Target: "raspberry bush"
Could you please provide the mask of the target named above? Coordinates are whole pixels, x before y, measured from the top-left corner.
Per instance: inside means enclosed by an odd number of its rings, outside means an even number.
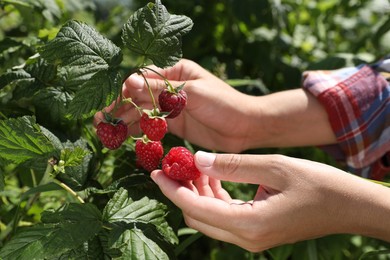
[[[149,1],[140,0],[0,0],[0,259],[59,259],[132,259],[143,256],[148,259],[271,259],[387,259],[390,246],[382,241],[361,236],[337,235],[281,246],[259,253],[251,253],[229,244],[213,240],[185,228],[180,212],[164,198],[136,159],[135,143],[144,136],[127,137],[120,147],[113,150],[103,147],[92,124],[91,116],[117,97],[121,82],[129,72],[146,71],[141,65],[154,63],[163,67],[165,62],[174,64],[184,54],[240,90],[249,94],[258,95],[299,86],[302,71],[309,69],[331,69],[374,62],[390,52],[388,41],[390,25],[388,0],[368,1],[344,1],[312,0],[300,1],[280,0],[212,1],[208,0],[190,1],[162,0],[169,11],[180,16],[161,14],[160,33],[153,32],[155,17],[154,13],[143,9],[161,2],[144,5]],[[331,164],[335,162],[317,148],[296,148],[258,149],[250,153],[279,153]],[[245,200],[252,200],[257,188],[246,184],[223,182],[224,187],[233,197]],[[176,22],[187,33],[190,28],[182,24],[183,14],[191,18],[196,26],[184,37],[173,30],[173,38],[165,38],[171,24]],[[167,133],[162,140],[164,157],[171,147],[184,146],[191,149],[191,145]],[[57,37],[56,44],[46,51],[53,51],[53,60],[48,60],[40,54],[47,43]],[[146,33],[134,39],[130,36],[137,28]],[[153,42],[152,35],[157,35],[156,42],[146,49],[148,40]],[[118,122],[108,114],[106,120],[114,125]],[[74,44],[72,49],[65,47],[65,39]],[[171,48],[157,44],[160,40],[170,44]],[[24,248],[16,246],[17,241],[24,241]],[[157,103],[165,118],[168,113]]]
[[[164,154],[164,140],[167,130],[166,113],[160,112],[156,101],[151,98],[155,106],[151,112],[138,107],[143,116],[141,122],[142,136],[128,136],[126,124],[119,118],[115,118],[114,111],[127,102],[121,95],[122,84],[130,73],[154,73],[147,66],[151,64],[164,68],[174,65],[182,57],[181,38],[191,30],[193,23],[187,16],[170,14],[160,0],[156,0],[135,11],[122,26],[122,43],[120,47],[104,36],[95,28],[86,23],[71,19],[57,29],[41,32],[44,36],[34,36],[27,46],[13,42],[7,43],[13,47],[18,46],[28,53],[28,59],[0,74],[0,89],[5,101],[0,110],[0,169],[19,176],[23,188],[14,190],[19,196],[9,197],[14,203],[8,203],[10,215],[1,216],[2,229],[0,247],[0,259],[175,259],[179,242],[177,234],[181,216],[178,211],[159,191],[157,187],[150,179],[149,172],[159,167]],[[94,127],[92,123],[93,115],[102,110],[106,118]],[[0,174],[0,191],[4,191],[12,178]],[[8,1],[7,8],[18,8],[22,1]],[[130,68],[124,63],[128,59],[140,61]],[[56,15],[54,8],[45,11],[45,15]],[[103,110],[114,102],[113,112]],[[55,199],[53,203],[48,203],[49,193]],[[39,8],[28,2],[23,7]],[[171,88],[169,81],[164,79]]]

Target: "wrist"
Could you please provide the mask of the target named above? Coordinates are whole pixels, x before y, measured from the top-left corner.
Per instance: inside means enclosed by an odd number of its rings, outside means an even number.
[[[346,221],[345,226],[345,230],[341,230],[346,233],[355,234],[376,238],[390,242],[390,227],[389,223],[390,209],[390,189],[382,185],[374,183],[366,179],[361,178],[351,175],[350,182],[343,187],[349,187],[348,191],[344,191],[344,199],[344,218]]]
[[[315,97],[302,89],[293,89],[255,98],[250,113],[252,125],[250,134],[253,138],[254,142],[251,144],[257,147],[283,147],[302,146],[332,144],[336,142],[336,138],[329,122],[327,113],[322,105],[317,101]]]

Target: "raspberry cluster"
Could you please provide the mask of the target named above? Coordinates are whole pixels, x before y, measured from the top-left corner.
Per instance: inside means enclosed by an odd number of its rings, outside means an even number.
[[[186,105],[187,101],[187,93],[182,89],[184,85],[174,88],[172,86],[167,79],[163,78],[168,86],[162,90],[158,97],[158,104],[160,108],[157,107],[153,96],[149,90],[149,92],[155,108],[151,110],[144,110],[138,107],[134,104],[141,114],[140,123],[140,128],[144,135],[140,138],[133,138],[136,140],[135,147],[136,161],[138,166],[150,172],[158,168],[161,162],[161,167],[164,173],[171,178],[177,180],[195,180],[201,175],[195,166],[193,155],[189,150],[184,147],[174,147],[164,156],[164,151],[162,141],[168,130],[168,124],[166,118],[173,119],[179,115]],[[121,119],[112,119],[113,111],[109,114],[105,113],[105,120],[98,124],[96,134],[104,146],[111,150],[118,149],[128,137],[128,131],[127,126]]]

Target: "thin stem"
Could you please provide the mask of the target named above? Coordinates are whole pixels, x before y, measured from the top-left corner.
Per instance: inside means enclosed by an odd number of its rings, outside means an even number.
[[[152,92],[151,88],[146,78],[142,72],[141,74],[145,81],[149,92],[149,94],[151,97],[154,109],[155,112],[157,109],[157,105],[155,101],[154,96]]]
[[[140,68],[143,68],[141,69],[149,70],[161,77],[168,86],[169,89],[171,90],[175,89],[174,88],[170,83],[168,79],[163,75],[155,70],[149,67],[144,66]]]
[[[142,115],[142,108],[140,107],[135,103],[134,102],[131,98],[127,98],[122,100],[123,103],[127,103],[131,104],[136,108],[140,115],[141,117]]]
[[[53,171],[53,167],[52,162],[53,158],[52,158],[48,160],[47,166],[43,176],[41,180],[40,181],[39,185],[42,185],[47,183]]]
[[[35,177],[35,172],[32,168],[30,171],[33,185],[33,187],[36,187],[37,186],[36,175]]]
[[[81,203],[85,203],[85,201],[74,191],[68,186],[65,184],[55,179],[54,178],[54,182],[58,184],[61,187],[68,192],[73,196]]]

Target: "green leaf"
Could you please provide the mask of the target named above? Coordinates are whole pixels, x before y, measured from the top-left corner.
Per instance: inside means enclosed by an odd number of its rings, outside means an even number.
[[[71,118],[87,118],[92,116],[99,110],[108,105],[117,98],[119,92],[122,86],[121,76],[118,71],[105,70],[101,70],[96,73],[87,81],[82,85],[80,90],[76,94],[72,101],[70,103],[68,109],[68,113]]]
[[[26,65],[24,68],[25,71],[38,81],[42,83],[43,84],[47,84],[56,78],[57,72],[57,66],[56,66],[52,64],[48,64],[45,60],[40,57],[36,55],[36,56],[31,57],[26,61]]]
[[[88,70],[95,70],[96,68],[107,69],[110,67],[116,67],[122,62],[122,53],[119,47],[103,36],[93,28],[84,23],[72,20],[65,24],[60,30],[55,39],[49,42],[40,49],[41,56],[47,60],[53,62],[59,61],[62,66],[76,66],[88,72]]]
[[[74,143],[68,142],[64,144],[64,148],[61,152],[59,165],[55,170],[59,173],[58,178],[73,189],[76,190],[81,190],[83,187],[88,177],[89,165],[92,158],[92,154],[88,148],[86,142],[82,140],[78,140],[78,141]]]
[[[102,230],[98,235],[80,245],[78,248],[70,250],[57,258],[60,260],[76,259],[107,260],[112,259],[116,257],[121,257],[121,252],[117,249],[108,247],[108,238],[107,231]]]
[[[90,79],[94,74],[100,70],[100,68],[99,67],[93,68],[88,68],[88,69],[87,73],[85,69],[81,69],[77,67],[61,67],[59,70],[60,77],[62,81],[61,80],[61,85],[64,86],[64,87],[66,91],[74,93],[78,91],[84,83]]]
[[[166,206],[158,201],[149,199],[150,198],[145,197],[137,201],[134,201],[128,197],[128,191],[121,187],[114,195],[112,199],[108,202],[103,212],[103,219],[112,223],[116,222],[133,223],[149,223],[154,225],[162,236],[168,241],[172,243],[177,243],[178,241],[177,237],[168,223],[165,218],[166,214]]]
[[[0,76],[0,89],[4,88],[5,87],[15,81],[21,80],[28,81],[34,81],[29,73],[22,69],[17,69],[19,70],[12,70],[5,73]]]
[[[101,215],[100,211],[92,204],[69,204],[61,210],[54,212],[43,212],[42,217],[43,223],[31,227],[21,228],[17,234],[0,250],[0,258],[7,259],[46,259],[58,256],[72,249],[77,248],[100,232],[102,228]]]
[[[34,117],[25,116],[23,117],[14,119],[12,118],[5,120],[0,120],[0,157],[8,161],[18,164],[34,160],[45,158],[49,159],[50,156],[54,155],[56,151],[52,144],[42,132],[38,124],[36,124]]]
[[[69,122],[66,118],[67,112],[67,106],[71,101],[73,97],[67,92],[60,88],[54,87],[48,87],[40,90],[35,94],[33,98],[33,102],[35,106],[37,116],[39,121],[40,118],[47,123],[56,124],[60,125],[65,124]]]
[[[148,225],[142,225],[141,229],[137,227],[129,228],[124,225],[117,225],[111,233],[111,243],[113,240],[112,246],[119,249],[122,253],[121,259],[154,260],[152,259],[161,260],[170,259],[174,259],[174,255],[167,249],[163,250],[155,239],[151,239],[150,236],[155,238],[155,234],[153,235],[153,228],[148,227]],[[150,237],[146,235],[147,233]]]
[[[162,5],[160,0],[156,0],[155,4],[150,3],[135,12],[129,19],[122,29],[122,39],[125,46],[132,51],[145,57],[153,61],[155,65],[162,68],[172,66],[182,58],[182,41],[181,37],[187,33],[192,29],[193,23],[191,19],[183,15],[179,15],[169,14],[164,5]]]
[[[55,39],[49,42],[40,49],[40,53],[42,57],[51,62],[59,63],[62,67],[60,70],[60,75],[64,76],[64,83],[65,87],[76,91],[74,99],[70,103],[68,109],[69,118],[87,118],[92,116],[99,110],[113,102],[119,94],[122,84],[122,79],[118,67],[122,60],[122,53],[120,48],[103,36],[92,27],[77,21],[69,21],[60,30]]]
[[[90,154],[90,151],[82,148],[80,147],[74,147],[76,148],[72,149],[67,148],[61,151],[61,155],[60,159],[64,161],[64,166],[67,167],[77,166],[81,164],[86,156]]]

